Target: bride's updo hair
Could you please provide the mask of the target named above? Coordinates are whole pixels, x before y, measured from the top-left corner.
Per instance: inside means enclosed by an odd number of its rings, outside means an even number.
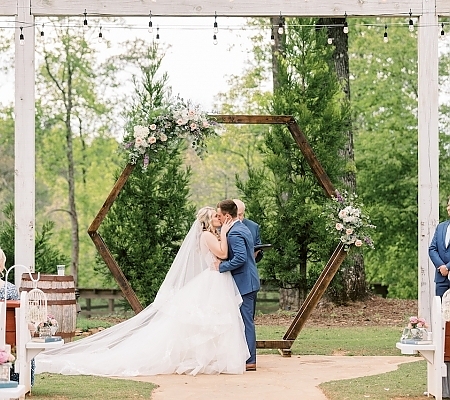
[[[209,231],[215,234],[216,228],[212,225],[212,221],[214,214],[215,216],[216,210],[212,207],[207,206],[202,208],[198,211],[196,218],[201,223],[203,232],[204,231]]]

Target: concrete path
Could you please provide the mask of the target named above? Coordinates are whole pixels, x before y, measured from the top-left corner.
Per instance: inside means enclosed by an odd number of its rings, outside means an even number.
[[[278,399],[289,400],[328,400],[317,386],[322,382],[374,375],[396,370],[399,364],[421,360],[421,357],[396,356],[365,357],[361,356],[356,357],[348,356],[293,356],[289,358],[284,358],[278,355],[258,355],[258,370],[254,372],[247,372],[242,375],[200,375],[196,376],[176,375],[163,375],[134,378],[140,381],[152,382],[160,386],[154,392],[151,400],[274,400]]]

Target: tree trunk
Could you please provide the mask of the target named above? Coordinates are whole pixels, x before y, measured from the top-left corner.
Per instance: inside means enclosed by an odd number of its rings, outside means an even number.
[[[344,100],[350,104],[349,62],[348,49],[348,34],[344,33],[343,26],[346,19],[338,18],[323,18],[319,20],[319,25],[327,28],[328,37],[332,39],[332,45],[334,45],[333,59],[335,70],[345,96]],[[367,297],[367,290],[363,258],[361,254],[354,253],[347,257],[348,263],[347,267],[341,268],[343,289],[340,301],[355,300],[362,300]],[[348,167],[346,173],[342,178],[343,184],[356,194],[356,182],[354,152],[353,136],[351,116],[349,116],[346,133],[347,139],[345,147],[342,150],[342,156],[347,162]]]
[[[68,192],[69,208],[71,224],[71,241],[72,245],[71,256],[71,273],[73,277],[76,288],[78,284],[78,274],[79,252],[79,230],[75,196],[75,177],[73,151],[73,139],[71,123],[72,111],[72,83],[70,74],[68,80],[66,116],[65,124],[66,128],[66,140],[67,148],[66,152],[68,164],[68,174],[67,178],[68,182]]]

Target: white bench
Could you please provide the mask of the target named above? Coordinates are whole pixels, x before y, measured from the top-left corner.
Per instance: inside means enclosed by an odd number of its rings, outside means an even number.
[[[432,315],[431,313],[432,323],[431,327],[432,331],[432,344],[422,345],[406,344],[399,342],[396,343],[396,347],[401,350],[401,353],[410,355],[417,354],[421,354],[427,362],[427,386],[428,396],[433,395],[436,400],[442,400],[442,378],[447,376],[447,368],[444,362],[444,333],[445,325],[443,324],[441,312],[441,300],[439,296],[435,296],[432,305]]]

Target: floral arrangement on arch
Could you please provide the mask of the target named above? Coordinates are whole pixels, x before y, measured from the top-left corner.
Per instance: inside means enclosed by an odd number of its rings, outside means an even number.
[[[330,202],[326,204],[327,209],[324,213],[326,220],[326,230],[337,239],[344,244],[344,250],[348,252],[352,245],[359,247],[365,245],[373,249],[374,245],[370,235],[370,230],[377,228],[373,224],[372,226],[369,216],[363,212],[363,204],[358,202],[358,196],[355,194],[350,194],[346,191],[340,192],[336,190],[336,196],[333,196]]]
[[[182,99],[178,98],[173,104],[167,107],[153,110],[149,113],[147,120],[133,127],[133,130],[125,135],[122,147],[128,154],[130,164],[136,164],[142,159],[142,169],[145,171],[153,154],[166,148],[183,140],[187,140],[194,149],[200,156],[203,151],[205,146],[205,139],[216,134],[214,127],[217,123],[204,112],[200,110],[200,106],[194,105],[191,101],[186,102]]]

